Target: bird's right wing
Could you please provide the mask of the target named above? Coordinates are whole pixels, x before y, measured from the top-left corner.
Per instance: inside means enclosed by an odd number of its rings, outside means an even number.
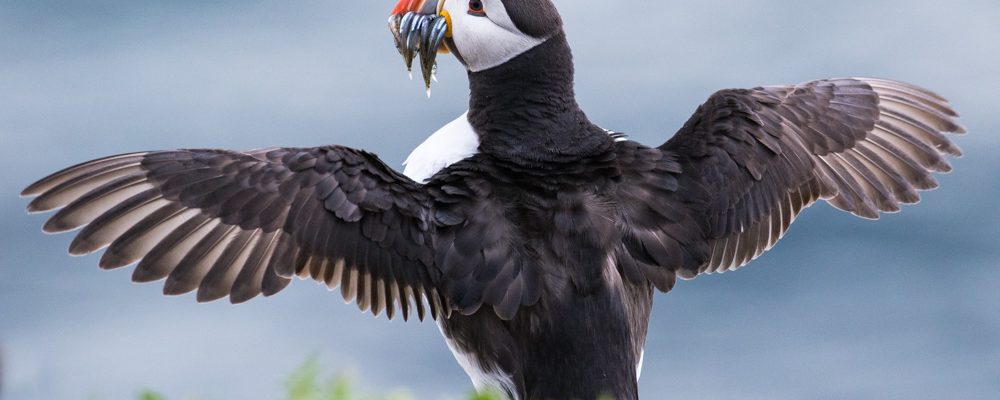
[[[824,198],[836,207],[865,218],[877,218],[880,212],[897,212],[900,205],[918,202],[917,191],[935,188],[937,183],[931,174],[952,169],[944,156],[961,154],[945,133],[963,133],[946,101],[929,91],[903,83],[873,79],[840,79],[809,82],[801,85],[720,91],[708,99],[674,137],[657,149],[630,149],[633,167],[628,171],[635,185],[626,185],[625,199],[635,204],[627,215],[639,228],[630,231],[626,243],[640,270],[661,289],[669,289],[675,277],[692,278],[700,274],[727,271],[741,267],[775,245],[802,209]]]
[[[244,153],[218,150],[182,150],[120,155],[84,163],[53,174],[25,189],[23,196],[37,196],[28,207],[30,212],[58,211],[45,225],[44,230],[52,234],[83,228],[71,245],[70,254],[83,255],[108,247],[99,264],[104,268],[117,268],[139,262],[132,279],[140,283],[166,279],[164,293],[181,294],[197,290],[198,301],[209,301],[228,296],[233,303],[244,302],[260,294],[273,295],[287,286],[292,276],[309,277],[335,288],[339,283],[345,301],[356,301],[360,308],[378,315],[383,309],[391,319],[398,304],[405,320],[413,307],[422,320],[428,303],[433,318],[446,311],[438,289],[439,274],[434,266],[433,228],[430,200],[423,187],[392,170],[370,153],[339,146],[313,148],[264,150]]]

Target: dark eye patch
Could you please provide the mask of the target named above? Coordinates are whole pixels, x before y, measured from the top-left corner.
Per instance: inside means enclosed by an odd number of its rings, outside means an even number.
[[[483,2],[480,0],[471,0],[469,3],[469,7],[468,14],[475,16],[485,17],[486,15],[484,8]]]

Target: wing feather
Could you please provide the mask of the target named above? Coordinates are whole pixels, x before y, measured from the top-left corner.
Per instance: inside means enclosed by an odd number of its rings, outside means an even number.
[[[674,244],[642,248],[628,247],[635,257],[650,260],[683,278],[738,269],[776,245],[802,210],[820,199],[860,217],[877,219],[881,213],[899,211],[901,205],[919,202],[918,192],[938,187],[933,174],[952,170],[946,156],[959,156],[962,152],[947,135],[964,133],[947,101],[930,91],[909,84],[879,79],[854,78],[816,81],[798,85],[722,91],[713,95],[675,136],[659,148],[667,157],[678,161],[682,171],[673,173],[683,190],[652,190],[650,182],[665,172],[646,167],[636,168],[633,186],[647,185],[648,195],[635,197],[653,209],[682,209],[672,217],[653,221],[651,234]],[[656,254],[678,245],[693,255],[678,263]],[[687,226],[687,236],[673,234]],[[632,151],[624,144],[621,151]]]
[[[219,224],[191,249],[178,264],[176,269],[170,271],[164,286],[164,295],[182,295],[196,290],[209,272],[214,262],[222,257],[223,252],[227,249],[229,244],[237,237],[240,231],[234,226],[223,224]]]
[[[138,283],[165,280],[164,293],[174,295],[197,291],[198,301],[211,301],[227,297],[236,304],[261,295],[273,295],[288,286],[291,276],[309,277],[333,288],[340,286],[344,298],[375,314],[395,315],[397,302],[405,320],[410,316],[410,300],[420,305],[425,300],[436,318],[446,303],[425,296],[435,296],[440,274],[433,263],[434,226],[431,199],[422,186],[392,170],[370,153],[338,146],[297,149],[267,149],[244,152],[213,150],[188,150],[136,153],[109,157],[66,168],[26,188],[21,195],[37,197],[28,206],[30,212],[58,211],[43,227],[49,234],[82,228],[69,249],[73,255],[89,254],[108,247],[100,262],[102,269],[118,268],[138,263],[132,278]],[[418,306],[419,317],[424,318],[424,310]]]

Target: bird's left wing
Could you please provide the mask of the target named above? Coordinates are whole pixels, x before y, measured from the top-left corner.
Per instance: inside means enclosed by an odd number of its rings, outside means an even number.
[[[874,79],[840,79],[809,82],[800,85],[721,91],[711,97],[673,138],[657,149],[636,149],[625,151],[632,165],[626,177],[636,184],[625,186],[620,197],[629,203],[626,214],[636,228],[627,231],[626,244],[634,265],[661,290],[669,290],[675,277],[692,278],[703,273],[723,272],[741,267],[775,245],[801,211],[821,198],[841,209],[865,218],[878,218],[880,212],[897,212],[900,205],[918,202],[917,191],[935,188],[937,183],[931,174],[952,169],[944,156],[961,154],[945,133],[963,133],[946,101],[934,93],[908,84]]]
[[[84,227],[69,247],[72,255],[84,255],[108,247],[99,264],[105,269],[118,268],[138,262],[132,278],[139,283],[166,279],[164,293],[173,295],[196,291],[199,302],[229,297],[233,303],[244,302],[260,294],[273,295],[287,286],[292,276],[309,277],[333,287],[339,285],[346,301],[355,300],[360,308],[377,315],[384,310],[391,319],[398,305],[405,319],[413,306],[422,320],[426,301],[435,319],[443,308],[436,281],[439,275],[433,265],[433,229],[429,197],[422,186],[392,170],[370,153],[338,146],[311,148],[285,148],[243,152],[215,150],[185,150],[127,154],[105,158],[70,167],[32,184],[22,195],[37,196],[28,207],[30,213],[60,209],[44,226],[45,233],[59,233]]]

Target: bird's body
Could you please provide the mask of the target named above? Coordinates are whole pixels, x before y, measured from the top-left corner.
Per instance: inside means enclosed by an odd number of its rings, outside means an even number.
[[[625,183],[620,169],[631,167],[621,162],[637,149],[629,144],[615,141],[607,132],[590,123],[573,99],[572,70],[565,39],[554,40],[495,70],[470,74],[473,89],[469,120],[481,143],[477,154],[441,170],[425,184],[447,211],[454,206],[463,223],[438,231],[439,237],[455,240],[461,249],[463,236],[471,234],[485,258],[480,268],[452,267],[448,259],[441,262],[447,281],[459,284],[454,298],[467,297],[475,301],[455,304],[462,312],[438,323],[461,364],[481,387],[494,386],[513,398],[594,398],[602,394],[614,394],[624,399],[637,396],[637,369],[640,353],[619,351],[624,348],[642,349],[652,298],[652,286],[644,282],[637,284],[622,280],[617,263],[623,220],[617,198],[617,186]],[[499,80],[524,86],[515,97],[496,92]],[[516,305],[533,305],[515,313],[506,304],[511,293],[519,296]],[[505,282],[515,278],[514,284],[480,285],[476,282]],[[573,138],[573,147],[560,148],[568,143],[564,138]],[[481,298],[495,307],[481,308]],[[539,124],[538,115],[546,116],[546,125]],[[562,315],[557,323],[550,315]]]
[[[606,392],[620,394],[635,393],[637,354],[620,352],[625,348],[642,349],[652,292],[650,284],[623,281],[614,257],[622,238],[617,226],[621,221],[613,191],[622,177],[602,159],[590,169],[551,172],[548,176],[527,175],[521,168],[507,166],[482,154],[455,165],[446,176],[428,183],[432,191],[474,194],[460,205],[471,209],[465,222],[439,231],[439,235],[454,239],[457,246],[470,246],[484,258],[454,266],[447,260],[442,261],[447,281],[456,283],[453,296],[472,299],[468,304],[458,301],[455,305],[461,312],[439,322],[444,335],[467,371],[478,380],[477,385],[498,387],[515,398],[552,398],[557,393],[572,393],[581,398]],[[605,381],[589,376],[596,368],[611,376]],[[483,300],[495,306],[480,308]],[[472,243],[463,243],[468,234]]]
[[[574,295],[561,298],[543,296],[535,309],[519,314],[510,322],[499,319],[489,311],[480,311],[470,316],[459,315],[440,322],[441,329],[458,361],[477,387],[483,389],[494,388],[510,398],[535,399],[575,399],[596,398],[605,395],[618,399],[629,399],[638,397],[638,377],[653,293],[651,286],[624,282],[618,276],[614,265],[606,263],[604,279],[587,292],[570,286],[573,282],[566,282],[568,290],[575,291]],[[561,315],[560,323],[554,323],[550,315]],[[638,348],[638,352],[621,350]]]
[[[376,314],[425,317],[427,308],[476,386],[497,388],[512,399],[635,399],[654,288],[667,293],[678,280],[740,268],[775,245],[802,210],[820,199],[867,219],[919,200],[917,191],[936,187],[931,173],[950,170],[944,155],[960,153],[944,134],[962,132],[944,98],[909,84],[875,79],[820,80],[797,85],[721,91],[713,95],[668,142],[651,148],[593,125],[574,98],[572,54],[550,0],[495,0],[464,2],[443,0],[438,3],[404,0],[396,10],[436,9],[442,17],[424,18],[419,37],[396,38],[409,64],[415,52],[429,58],[442,42],[469,68],[470,111],[431,138],[408,161],[410,179],[386,166],[370,153],[338,146],[253,151],[183,150],[114,156],[68,168],[30,186],[23,194],[37,197],[28,208],[34,212],[62,209],[44,226],[51,233],[83,228],[70,252],[83,255],[108,247],[100,266],[111,269],[139,262],[133,279],[144,282],[166,279],[165,294],[196,292],[202,302],[228,296],[234,303],[280,292],[296,275],[340,287],[343,297]],[[413,14],[394,16],[394,30],[406,25]],[[425,76],[430,76],[433,59],[424,58]]]

